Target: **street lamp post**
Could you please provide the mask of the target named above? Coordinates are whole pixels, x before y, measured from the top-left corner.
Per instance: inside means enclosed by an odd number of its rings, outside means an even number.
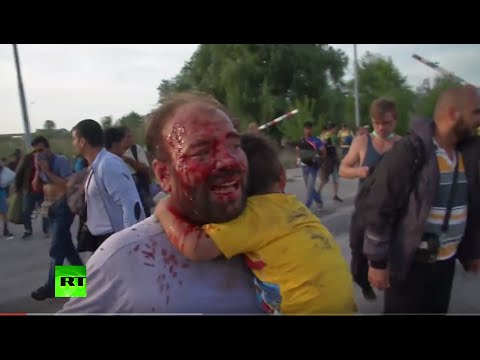
[[[360,126],[360,120],[359,103],[359,99],[358,88],[359,84],[358,77],[358,73],[357,52],[357,44],[354,44],[354,65],[353,63],[354,69],[354,89],[355,109],[355,123],[357,128],[361,127]]]
[[[25,135],[24,134],[25,148],[28,153],[31,148],[31,138],[30,127],[27,108],[25,94],[23,84],[18,51],[17,44],[12,44],[13,48],[14,55],[16,68],[20,99],[21,106],[24,125],[24,129]]]

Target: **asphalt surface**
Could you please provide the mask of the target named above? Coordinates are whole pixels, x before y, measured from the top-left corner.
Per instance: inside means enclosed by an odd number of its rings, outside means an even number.
[[[53,313],[59,310],[65,302],[65,299],[49,299],[40,302],[33,300],[30,296],[31,291],[37,288],[45,282],[48,272],[49,258],[48,254],[50,239],[43,236],[39,219],[34,220],[34,236],[29,240],[22,240],[23,226],[10,225],[11,231],[15,236],[14,240],[8,240],[0,237],[0,313],[10,312],[45,313]],[[341,246],[343,254],[348,262],[350,261],[350,252],[348,244],[348,232],[354,197],[358,186],[355,181],[341,179],[339,195],[344,201],[343,203],[333,202],[332,184],[327,184],[323,191],[324,210],[315,212],[335,237]],[[458,263],[457,265],[449,313],[460,314],[480,313],[480,276],[466,274]],[[362,296],[359,288],[355,286],[357,305],[361,314],[378,314],[382,312],[383,303],[382,292],[377,292],[379,298],[373,302],[368,302]],[[305,201],[305,189],[300,169],[288,170],[288,177],[287,192],[296,195],[301,201]],[[76,234],[77,220],[72,227],[72,234]],[[89,256],[83,256],[85,260]]]

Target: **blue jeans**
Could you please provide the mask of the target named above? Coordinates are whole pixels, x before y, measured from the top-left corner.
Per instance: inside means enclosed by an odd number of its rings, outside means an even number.
[[[305,204],[308,209],[311,205],[314,200],[317,204],[322,204],[322,200],[320,195],[315,188],[315,184],[318,172],[318,169],[314,167],[302,166],[304,181],[306,186],[307,194],[307,199]]]
[[[72,224],[74,219],[74,215],[69,208],[66,201],[62,200],[54,203],[50,208],[49,213],[49,217],[51,225],[52,235],[51,233],[52,239],[49,254],[51,259],[49,273],[47,282],[45,285],[50,292],[54,291],[55,280],[54,277],[56,265],[63,265],[65,258],[69,261],[70,265],[84,265],[73,243],[70,230]]]
[[[44,198],[42,193],[38,193],[26,192],[23,197],[22,209],[23,213],[24,223],[25,232],[32,233],[32,226],[31,215],[37,203],[40,205],[43,201]],[[42,229],[44,234],[48,234],[49,230],[49,221],[47,217],[42,217]]]

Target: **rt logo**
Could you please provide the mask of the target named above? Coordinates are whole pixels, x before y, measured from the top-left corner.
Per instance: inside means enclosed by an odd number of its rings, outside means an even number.
[[[74,298],[87,297],[86,278],[86,266],[60,266],[56,265],[55,268],[55,297],[58,298],[70,297]]]

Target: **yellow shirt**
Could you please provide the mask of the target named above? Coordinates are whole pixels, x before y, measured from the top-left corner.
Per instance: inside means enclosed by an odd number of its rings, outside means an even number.
[[[275,313],[296,314],[335,314],[356,312],[351,275],[338,245],[333,237],[316,216],[309,211],[295,196],[277,193],[250,197],[245,210],[238,218],[226,223],[205,225],[204,229],[227,258],[240,254],[246,254],[248,264],[256,276],[255,282],[258,298],[264,310]]]

